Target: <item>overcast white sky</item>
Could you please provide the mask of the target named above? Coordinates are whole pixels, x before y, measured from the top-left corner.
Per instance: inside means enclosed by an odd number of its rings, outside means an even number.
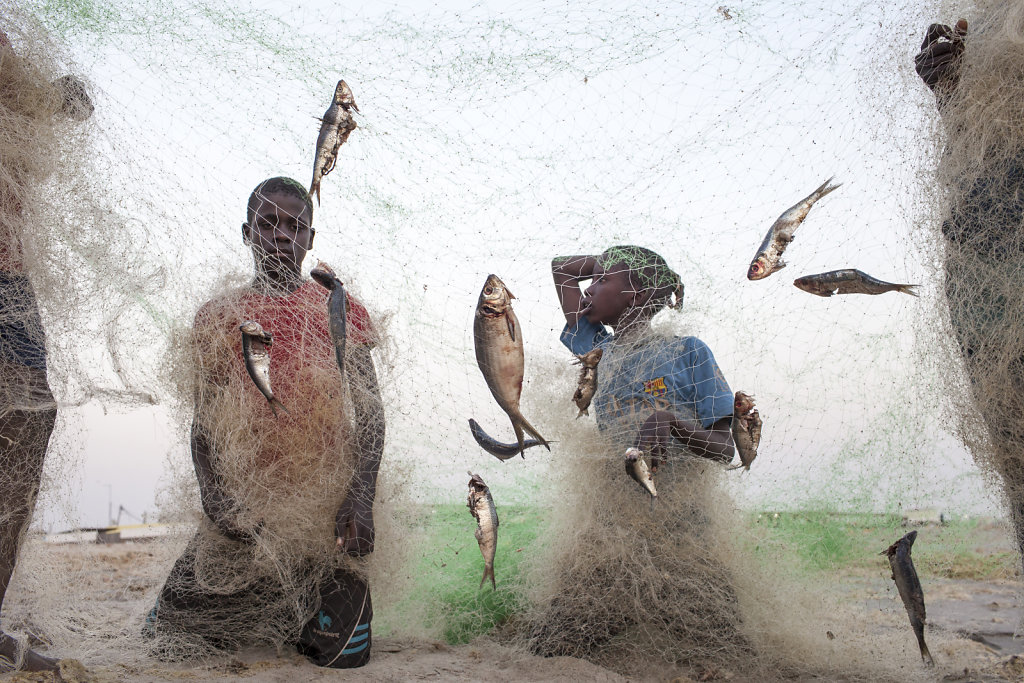
[[[183,3],[119,4],[95,23],[43,18],[64,35],[96,93],[95,146],[136,226],[124,234],[137,269],[162,272],[165,288],[144,293],[148,308],[182,325],[225,275],[244,276],[250,262],[238,236],[247,194],[261,178],[284,173],[308,182],[318,123],[338,77],[347,79],[362,112],[316,211],[316,250],[376,312],[390,314],[385,389],[391,411],[388,462],[396,469],[414,467],[426,497],[462,495],[466,468],[475,467],[520,498],[547,474],[547,453],[502,465],[472,444],[465,419],[476,416],[496,438],[512,439],[508,423],[487,392],[472,355],[471,316],[485,274],[497,272],[514,292],[527,343],[527,416],[551,439],[575,413],[567,354],[556,341],[561,319],[547,269],[553,255],[598,251],[614,243],[636,242],[660,251],[687,282],[684,314],[665,322],[710,344],[732,388],[754,392],[766,424],[761,455],[750,474],[737,475],[734,492],[741,503],[781,507],[804,503],[994,512],[966,452],[945,431],[934,407],[938,378],[914,331],[937,323],[935,275],[913,236],[932,219],[919,203],[932,146],[921,138],[932,104],[909,67],[924,28],[936,15],[918,3],[746,2],[692,6],[594,2],[578,9],[557,2],[483,3],[248,3],[247,9],[205,9]],[[165,405],[124,411],[95,404],[66,412],[56,439],[43,525],[103,524],[109,504],[153,515],[155,489],[189,467],[182,416]],[[816,206],[787,252],[788,268],[758,284],[745,280],[746,265],[775,217],[832,175],[844,186]],[[800,275],[853,266],[887,281],[922,282],[922,296],[813,298],[790,284]],[[139,390],[161,395],[152,339],[171,331],[130,316],[115,323]],[[542,400],[551,381],[566,382],[564,406]]]

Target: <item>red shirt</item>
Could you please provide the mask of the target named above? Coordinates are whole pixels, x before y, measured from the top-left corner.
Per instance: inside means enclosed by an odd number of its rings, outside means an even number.
[[[218,460],[218,471],[230,477],[231,466],[238,466],[237,477],[245,479],[249,467],[278,469],[285,483],[312,478],[344,459],[345,439],[350,430],[350,411],[346,410],[348,398],[337,363],[328,325],[328,290],[313,281],[307,281],[294,292],[279,297],[244,288],[213,299],[198,311],[193,327],[195,359],[198,371],[197,420],[207,433]],[[270,380],[272,391],[288,410],[276,417],[246,371],[242,356],[240,324],[250,319],[259,323],[273,338],[270,350]],[[375,345],[377,337],[365,307],[348,295],[347,344]]]

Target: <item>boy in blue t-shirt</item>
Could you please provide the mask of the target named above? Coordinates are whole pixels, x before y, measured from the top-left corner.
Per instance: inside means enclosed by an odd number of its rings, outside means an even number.
[[[729,569],[718,552],[722,545],[715,536],[711,507],[719,498],[713,467],[706,467],[702,459],[725,464],[733,459],[735,448],[730,431],[734,397],[708,347],[697,338],[662,334],[650,327],[652,317],[667,306],[681,304],[683,289],[679,277],[656,252],[637,246],[615,246],[600,254],[554,258],[551,271],[566,321],[560,340],[577,355],[599,347],[603,349],[593,403],[598,426],[610,449],[585,460],[588,467],[577,472],[574,487],[581,486],[579,502],[587,511],[573,521],[570,537],[559,538],[557,555],[552,559],[557,585],[531,625],[530,650],[539,655],[581,657],[606,665],[643,652],[657,652],[669,661],[750,646],[741,629],[743,619]],[[648,454],[659,492],[659,504],[648,513],[645,499],[622,471],[623,455],[633,446]],[[583,280],[593,280],[584,290],[579,286]]]
[[[567,324],[559,338],[577,356],[598,347],[604,348],[595,403],[599,427],[605,432],[612,428],[624,447],[636,446],[651,456],[653,470],[664,462],[674,443],[683,446],[692,454],[725,463],[732,460],[735,450],[731,434],[733,395],[706,343],[694,337],[666,337],[652,334],[649,320],[675,298],[675,306],[681,305],[683,288],[680,279],[660,255],[641,246],[614,246],[598,256],[588,255],[557,257],[552,262],[552,274]],[[593,280],[586,290],[580,290],[579,281]]]

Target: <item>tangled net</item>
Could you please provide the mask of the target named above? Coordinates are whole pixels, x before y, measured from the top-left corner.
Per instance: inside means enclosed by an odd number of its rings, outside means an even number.
[[[1024,82],[1019,75],[1024,67],[1024,7],[1019,3],[979,3],[968,16],[968,29],[957,86],[940,98],[943,149],[938,166],[939,190],[936,194],[943,209],[944,292],[949,314],[949,337],[956,341],[957,354],[948,362],[965,367],[969,392],[958,386],[949,387],[956,414],[960,416],[960,432],[978,463],[1001,488],[1008,502],[1018,544],[1024,554],[1024,428],[1021,421],[1024,391],[1024,297],[1019,286],[1021,271],[1020,255],[1024,246],[1024,120],[1019,103],[1024,101]]]
[[[143,410],[164,428],[151,460],[166,461],[169,480],[152,512],[187,529],[150,547],[154,568],[109,591],[124,603],[95,607],[78,581],[96,565],[66,566],[27,542],[3,624],[89,662],[147,662],[146,617],[179,559],[199,583],[225,594],[250,590],[250,601],[161,639],[162,656],[204,655],[245,642],[290,643],[309,617],[321,586],[340,568],[368,577],[390,633],[437,636],[444,628],[429,620],[437,593],[404,594],[422,565],[474,550],[468,514],[465,545],[421,548],[408,541],[428,526],[428,506],[464,499],[466,469],[482,473],[499,506],[545,505],[555,520],[516,576],[504,575],[499,544],[498,588],[524,598],[503,636],[534,653],[579,655],[628,672],[663,664],[706,662],[751,673],[906,678],[881,662],[900,653],[839,608],[816,620],[830,590],[790,576],[785,552],[753,555],[741,508],[809,507],[901,512],[939,499],[986,511],[975,473],[945,440],[936,400],[967,416],[962,432],[980,464],[1019,500],[1020,296],[1014,257],[1018,230],[1020,3],[972,8],[962,90],[942,113],[942,131],[924,130],[932,105],[911,67],[919,36],[930,21],[953,14],[932,6],[743,3],[734,7],[522,5],[518,14],[348,14],[347,8],[295,8],[284,18],[259,5],[244,15],[205,5],[77,5],[74,13],[35,1],[4,10],[19,60],[0,62],[0,197],[23,208],[1,211],[4,244],[18,244],[38,307],[0,310],[0,324],[21,321],[33,339],[45,328],[49,389],[23,368],[0,367],[2,405],[49,414],[60,407],[41,492],[48,528],[79,526],[75,465],[106,410]],[[227,385],[202,388],[196,373],[221,360],[193,355],[192,323],[203,301],[221,301],[228,317],[245,317],[230,301],[251,277],[251,258],[238,230],[250,188],[272,174],[307,179],[317,124],[334,82],[344,76],[363,111],[316,208],[317,242],[305,268],[323,257],[371,312],[381,340],[375,352],[390,432],[377,506],[378,548],[366,565],[338,558],[332,517],[351,477],[352,420],[359,398],[344,391],[328,348],[295,374],[309,407],[275,420],[236,358],[237,327],[199,346],[233,364]],[[681,460],[659,474],[655,510],[620,462],[629,432],[602,433],[570,404],[576,374],[557,338],[562,324],[546,267],[552,256],[638,242],[661,252],[687,283],[686,307],[655,320],[658,335],[696,334],[711,346],[731,388],[753,392],[766,423],[760,457],[747,476],[698,460]],[[464,422],[473,416],[502,441],[505,419],[488,395],[472,357],[470,312],[483,276],[493,270],[513,289],[528,351],[523,413],[557,446],[501,465],[475,448]],[[240,520],[258,539],[244,546],[228,544],[202,516],[187,446],[195,416],[221,453],[220,475],[237,494]],[[790,269],[756,286],[743,280],[747,262],[774,216],[833,174],[845,186],[817,206],[787,253]],[[881,278],[922,284],[924,307],[904,296],[813,298],[792,287],[790,275],[859,266]],[[60,117],[58,78],[79,73],[98,107],[82,124]],[[934,215],[946,209],[965,237],[945,247],[946,297],[927,280],[940,241]],[[933,335],[917,328],[943,329],[969,347],[970,392],[942,380],[964,362],[959,348],[937,360]],[[50,430],[44,423],[14,442],[19,465],[0,469],[11,491],[44,465],[20,447]],[[934,184],[926,153],[941,138],[940,192],[919,191]],[[848,615],[847,638],[825,642],[823,632]],[[281,89],[256,87],[248,77],[254,63]],[[914,103],[895,118],[875,103]],[[13,302],[28,284],[4,282]],[[948,299],[952,328],[936,325]],[[293,391],[274,381],[286,406]],[[12,499],[31,502],[31,485]]]

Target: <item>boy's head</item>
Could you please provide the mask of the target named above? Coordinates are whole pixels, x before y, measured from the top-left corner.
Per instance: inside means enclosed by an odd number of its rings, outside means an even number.
[[[301,266],[306,254],[312,246],[315,232],[311,225],[313,212],[312,203],[304,185],[291,178],[275,177],[261,182],[250,195],[247,207],[247,220],[242,226],[243,240],[253,250],[257,269],[273,277],[290,277],[301,273]]]
[[[626,318],[635,316],[639,309],[652,314],[669,305],[681,307],[683,296],[683,285],[679,277],[667,264],[663,257],[650,249],[633,245],[613,246],[602,253],[595,268],[593,281],[583,296],[584,316],[593,322],[615,327]],[[672,305],[673,294],[676,301]]]

